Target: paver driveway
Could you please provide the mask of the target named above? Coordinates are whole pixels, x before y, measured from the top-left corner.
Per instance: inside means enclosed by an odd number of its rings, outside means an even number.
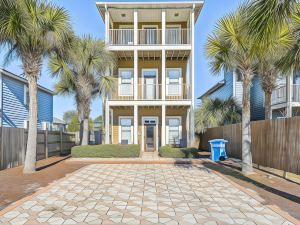
[[[132,225],[137,224],[286,224],[291,224],[277,214],[254,199],[242,192],[231,184],[201,165],[194,166],[190,165],[98,165],[87,166],[73,174],[66,179],[59,182],[54,186],[25,202],[13,210],[0,217],[0,221],[4,224],[113,224],[119,223]]]

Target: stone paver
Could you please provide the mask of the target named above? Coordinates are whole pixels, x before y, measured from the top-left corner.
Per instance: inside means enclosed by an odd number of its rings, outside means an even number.
[[[270,209],[244,193],[222,178],[201,165],[137,165],[124,164],[120,165],[105,165],[97,164],[87,166],[53,186],[0,217],[0,224],[111,224],[163,224],[167,225],[214,224],[292,224]]]

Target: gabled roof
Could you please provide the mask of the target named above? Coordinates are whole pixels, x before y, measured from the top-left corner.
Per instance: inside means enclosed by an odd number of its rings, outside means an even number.
[[[6,76],[19,81],[25,84],[28,84],[27,78],[26,80],[23,76],[20,75],[17,75],[2,68],[0,68],[0,74],[2,74]],[[40,85],[38,85],[38,87],[39,89],[52,95],[55,95],[55,93],[51,90]]]
[[[220,81],[208,90],[197,99],[203,99],[201,98],[206,97],[210,95],[226,84],[226,82],[224,78],[222,81]]]

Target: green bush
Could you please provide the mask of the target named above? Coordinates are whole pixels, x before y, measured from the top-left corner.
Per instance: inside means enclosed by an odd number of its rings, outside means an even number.
[[[72,157],[79,158],[91,158],[95,157],[104,158],[132,158],[139,157],[140,153],[140,146],[138,145],[88,145],[84,146],[76,146],[72,148],[71,153]]]
[[[198,149],[194,148],[176,148],[169,146],[163,146],[159,148],[159,154],[161,157],[170,158],[199,158]]]

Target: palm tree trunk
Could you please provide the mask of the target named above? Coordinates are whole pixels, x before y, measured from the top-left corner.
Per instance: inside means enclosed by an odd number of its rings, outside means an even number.
[[[33,77],[28,76],[29,92],[30,99],[29,106],[29,118],[28,135],[26,155],[25,160],[23,172],[26,173],[31,173],[35,172],[36,156],[37,133],[37,80],[37,76],[33,76]]]
[[[243,80],[243,99],[242,120],[242,172],[246,174],[252,173],[253,172],[252,163],[251,140],[251,136],[250,115],[250,95],[251,79],[249,75],[245,75],[244,79]]]
[[[84,118],[83,123],[83,129],[82,140],[81,145],[88,145],[89,143],[88,139],[90,138],[88,138],[89,134],[89,120],[88,118]]]
[[[271,99],[272,93],[266,92],[265,93],[265,105],[264,103],[265,111],[265,120],[270,120],[271,118]]]

